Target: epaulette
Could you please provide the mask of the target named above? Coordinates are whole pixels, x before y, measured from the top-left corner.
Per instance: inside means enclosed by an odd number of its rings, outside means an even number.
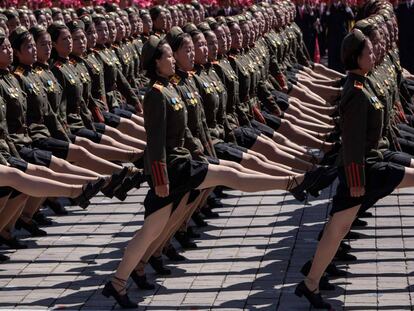
[[[364,86],[362,82],[355,80],[354,83],[354,87],[361,90],[365,87]]]
[[[70,58],[69,61],[69,63],[73,65],[76,64],[77,64],[77,62],[74,58]]]
[[[181,78],[176,74],[175,74],[170,78],[170,82],[174,84],[178,84],[181,80]]]
[[[60,61],[56,61],[54,64],[54,66],[58,68],[62,67],[62,63]]]
[[[210,63],[214,65],[219,64],[219,61],[215,60],[217,61],[213,61]]]
[[[161,83],[157,82],[153,84],[153,88],[158,90],[158,91],[162,92],[162,91],[164,87]]]
[[[35,70],[36,73],[39,74],[43,72],[43,68],[39,67],[38,66]]]
[[[188,75],[191,77],[193,77],[196,73],[196,71],[188,71]]]
[[[228,58],[236,59],[236,55],[230,54],[229,53]]]
[[[22,76],[24,72],[24,68],[20,66],[19,66],[14,70],[14,74],[19,75],[17,76]]]

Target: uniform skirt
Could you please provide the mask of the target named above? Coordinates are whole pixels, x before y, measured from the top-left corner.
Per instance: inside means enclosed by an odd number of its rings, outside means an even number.
[[[234,144],[227,143],[223,142],[220,142],[216,144],[215,143],[214,148],[219,159],[231,161],[239,163],[242,161],[243,155],[243,151],[238,148],[233,147]]]
[[[114,108],[113,111],[114,114],[124,118],[131,119],[133,114],[132,112],[124,109],[118,108]]]
[[[271,127],[274,131],[278,131],[279,127],[280,128],[282,121],[282,119],[265,111],[262,111],[262,114],[265,119],[266,123],[267,126]]]
[[[86,128],[79,128],[81,129],[72,130],[72,134],[70,135],[68,135],[72,142],[74,143],[76,139],[76,136],[80,136],[81,137],[86,138],[96,143],[100,143],[102,138],[102,134],[88,129]]]
[[[173,210],[177,207],[183,196],[188,192],[198,187],[204,180],[208,171],[208,163],[185,158],[177,159],[173,164],[169,164],[167,168],[169,179],[169,196],[163,198],[159,197],[155,194],[155,190],[151,178],[147,175],[147,180],[150,186],[150,188],[144,200],[145,216],[146,217],[161,209],[167,205],[173,203]]]
[[[105,124],[110,126],[116,128],[118,127],[121,121],[121,117],[120,116],[113,113],[104,111],[102,114],[103,115]]]
[[[39,149],[51,152],[53,155],[59,158],[66,159],[68,155],[69,151],[69,143],[65,141],[59,140],[51,137],[49,138],[41,139],[33,141],[32,146]]]
[[[19,153],[23,160],[30,163],[47,167],[49,167],[51,163],[52,156],[52,152],[48,151],[42,150],[35,148],[34,149],[26,147],[22,147],[22,148],[18,150]]]
[[[400,184],[404,176],[405,170],[404,166],[391,162],[377,162],[373,164],[366,164],[365,169],[366,182],[365,189],[365,194],[363,197],[355,198],[350,196],[350,193],[346,182],[345,171],[343,167],[338,167],[338,172],[339,182],[336,193],[333,199],[333,203],[331,211],[331,215],[358,205],[361,205],[360,210],[365,210],[374,205],[379,200],[385,197],[394,191],[396,187]]]
[[[258,135],[257,131],[256,131],[252,128],[247,126],[243,126],[243,127],[236,128],[233,132],[237,142],[237,144],[248,149],[250,149],[255,143],[257,139]]]
[[[267,125],[254,120],[251,121],[252,126],[258,135],[263,134],[270,138],[273,138],[275,130],[273,129]]]

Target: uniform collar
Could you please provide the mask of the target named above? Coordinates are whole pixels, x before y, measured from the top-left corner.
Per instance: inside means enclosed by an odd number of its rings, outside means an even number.
[[[50,68],[48,64],[44,64],[39,62],[36,62],[35,65],[35,67],[39,67],[43,69],[48,69]]]
[[[180,78],[185,79],[189,77],[189,73],[185,71],[179,70],[181,69],[176,69],[176,73]]]
[[[0,74],[2,75],[6,75],[10,73],[10,70],[8,69],[0,69]]]
[[[350,72],[348,74],[349,78],[351,78],[352,79],[360,82],[363,83],[366,81],[366,76],[364,76]]]

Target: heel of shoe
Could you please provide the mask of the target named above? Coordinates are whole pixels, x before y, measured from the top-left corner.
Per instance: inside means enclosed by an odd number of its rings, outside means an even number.
[[[104,288],[102,290],[102,295],[106,297],[107,298],[109,298],[111,295],[111,293],[109,289],[108,288],[107,283]]]
[[[299,287],[300,286],[296,287],[295,291],[295,295],[301,298],[302,296],[303,298],[303,293]]]

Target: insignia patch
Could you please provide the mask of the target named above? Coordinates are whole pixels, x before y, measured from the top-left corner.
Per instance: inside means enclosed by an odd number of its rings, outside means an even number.
[[[362,90],[364,86],[363,83],[362,83],[359,81],[354,81],[354,87],[358,89]]]

